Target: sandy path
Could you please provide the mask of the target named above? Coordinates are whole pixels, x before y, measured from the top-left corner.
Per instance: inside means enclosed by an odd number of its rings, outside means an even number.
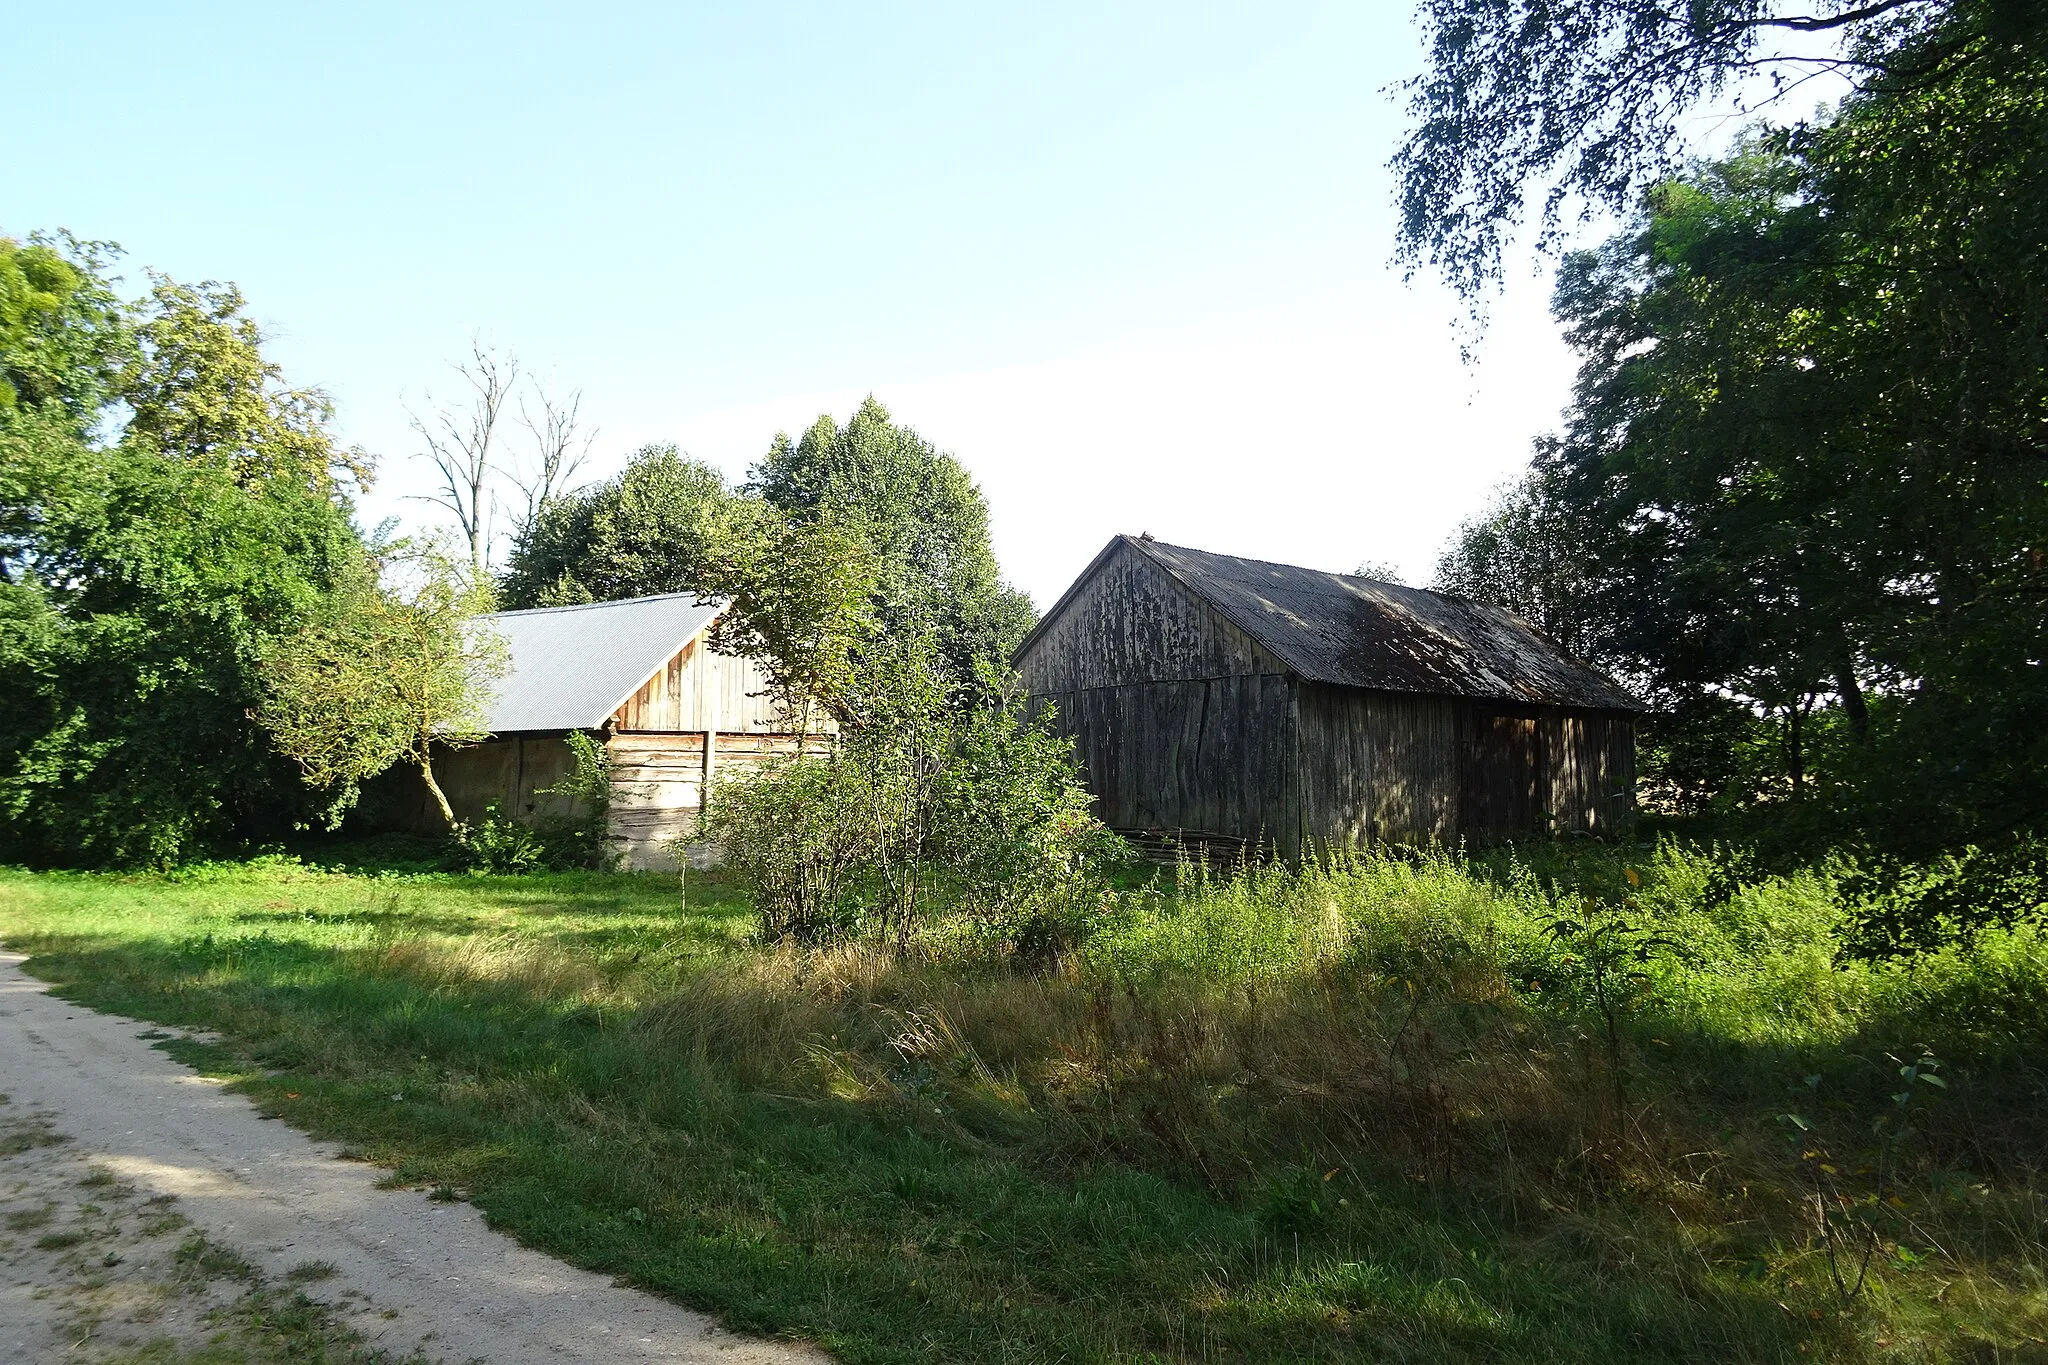
[[[338,1273],[319,1284],[316,1297],[346,1309],[348,1326],[396,1356],[422,1347],[428,1358],[524,1365],[528,1362],[719,1362],[723,1365],[817,1364],[830,1358],[809,1348],[735,1336],[716,1327],[711,1319],[556,1261],[488,1228],[477,1211],[464,1203],[433,1203],[420,1193],[375,1189],[380,1169],[337,1159],[333,1149],[256,1112],[248,1101],[191,1072],[138,1037],[152,1026],[67,1004],[20,970],[21,955],[0,952],[0,1089],[16,1119],[31,1115],[70,1137],[75,1160],[110,1169],[140,1197],[169,1195],[194,1226],[276,1278],[309,1261],[331,1262]],[[76,1360],[50,1331],[39,1335],[19,1322],[39,1311],[24,1285],[0,1297],[10,1321],[0,1326],[0,1358]]]

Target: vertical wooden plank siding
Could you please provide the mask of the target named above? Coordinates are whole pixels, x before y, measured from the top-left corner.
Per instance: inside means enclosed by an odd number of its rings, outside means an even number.
[[[1040,696],[1143,682],[1184,681],[1285,671],[1284,666],[1252,639],[1192,595],[1153,562],[1121,545],[1076,592],[1066,611],[1052,621],[1017,662],[1029,693]]]
[[[743,774],[774,758],[830,749],[829,728],[813,718],[814,734],[797,736],[770,694],[765,670],[756,660],[716,652],[702,636],[692,641],[615,713],[608,749],[612,765],[611,833],[628,866],[664,870],[676,866],[675,845],[695,835],[706,791],[720,772]]]
[[[776,759],[804,752],[827,752],[833,740],[826,735],[752,734],[718,733],[711,765],[706,764],[706,733],[619,733],[607,740],[612,776],[611,836],[629,867],[652,870],[671,870],[677,865],[673,843],[695,836],[705,791],[705,774],[710,767],[727,776],[742,775]]]
[[[1307,833],[1318,842],[1343,845],[1385,840],[1422,842],[1455,838],[1460,818],[1461,772],[1457,704],[1448,698],[1412,694],[1375,693],[1321,684],[1301,685],[1303,769]]]
[[[1268,841],[1290,852],[1301,842],[1298,740],[1292,720],[1293,680],[1281,674],[1142,683],[1033,697],[1035,703],[1054,706],[1056,729],[1073,738],[1101,819],[1118,829],[1186,831]]]
[[[780,733],[790,728],[769,692],[765,670],[757,660],[727,655],[709,648],[701,636],[689,643],[617,710],[614,723],[619,730],[631,732],[699,732],[715,728],[731,732],[755,734]]]
[[[1420,694],[1384,693],[1307,683],[1301,689],[1303,823],[1311,839],[1339,845],[1374,841],[1490,840],[1545,832],[1613,833],[1634,820],[1633,717],[1620,713],[1501,706]]]

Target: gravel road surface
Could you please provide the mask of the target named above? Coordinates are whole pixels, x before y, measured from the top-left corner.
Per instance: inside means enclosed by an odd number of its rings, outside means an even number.
[[[165,1287],[175,1267],[191,1268],[200,1237],[252,1266],[242,1283],[288,1286],[332,1307],[336,1321],[391,1357],[514,1365],[545,1362],[718,1362],[722,1365],[823,1365],[830,1358],[808,1347],[735,1336],[699,1314],[556,1261],[488,1228],[468,1204],[430,1202],[422,1192],[376,1189],[382,1170],[337,1158],[335,1150],[255,1111],[249,1102],[185,1068],[138,1035],[163,1036],[150,1025],[72,1006],[20,971],[21,955],[0,954],[0,1208],[0,1360],[79,1361],[162,1338],[197,1346],[225,1290],[194,1290],[183,1299]]]

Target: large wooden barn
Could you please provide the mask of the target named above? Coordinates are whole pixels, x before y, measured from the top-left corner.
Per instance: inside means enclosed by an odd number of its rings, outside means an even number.
[[[704,792],[719,772],[830,743],[820,726],[808,735],[795,734],[770,695],[759,662],[713,649],[708,634],[724,604],[679,593],[584,605],[495,613],[480,620],[506,643],[510,667],[496,685],[488,712],[489,740],[436,753],[435,774],[459,820],[475,821],[494,805],[503,816],[524,821],[567,812],[558,799],[540,794],[572,772],[568,733],[581,730],[603,739],[611,761],[611,840],[628,868],[675,867],[675,842],[695,832]],[[372,823],[438,833],[444,824],[416,770],[405,765],[365,793],[366,814]]]
[[[1075,739],[1102,819],[1119,830],[1264,843],[1288,852],[1313,844],[1506,838],[1545,830],[1608,832],[1633,819],[1635,698],[1520,619],[1496,607],[1429,591],[1119,536],[1093,561],[1021,645],[1015,660],[1031,697],[1055,706],[1058,726]]]

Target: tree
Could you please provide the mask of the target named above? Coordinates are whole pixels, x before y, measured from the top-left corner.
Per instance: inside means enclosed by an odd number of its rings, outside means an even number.
[[[1406,585],[1401,569],[1390,561],[1373,560],[1369,559],[1360,562],[1352,571],[1353,576],[1362,577],[1399,586]]]
[[[494,504],[491,484],[498,473],[497,454],[498,427],[519,378],[517,357],[500,354],[474,341],[469,359],[454,366],[469,393],[463,402],[436,406],[428,417],[412,413],[411,426],[426,448],[422,453],[441,478],[440,493],[422,498],[448,511],[466,541],[471,574],[481,583],[487,571]]]
[[[119,303],[105,274],[113,249],[93,244],[35,241],[7,253],[40,297],[12,310],[0,361],[17,398],[0,423],[0,694],[0,856],[31,862],[163,863],[218,840],[281,828],[302,805],[289,772],[247,717],[259,696],[256,659],[266,636],[292,630],[319,606],[361,550],[349,518],[347,487],[362,461],[333,443],[318,393],[285,385],[231,285],[179,286],[161,278],[133,313]]]
[[[118,249],[107,243],[81,242],[61,233],[52,239],[31,236],[26,243],[0,236],[0,421],[12,422],[40,412],[67,426],[73,437],[82,439],[126,366],[133,360],[135,341],[125,310],[103,276]]]
[[[872,654],[885,633],[876,607],[883,571],[865,537],[831,518],[798,523],[769,508],[752,525],[750,534],[736,538],[716,584],[731,594],[731,608],[715,626],[715,638],[723,650],[760,659],[774,695],[798,732],[809,732],[812,715],[821,710],[846,727],[862,722],[862,693],[873,685]]]
[[[878,631],[907,634],[915,621],[933,632],[950,690],[973,690],[982,661],[1005,666],[1035,618],[1027,597],[1002,583],[989,534],[987,504],[961,464],[910,429],[894,424],[887,410],[870,396],[843,426],[823,415],[795,442],[781,434],[750,474],[748,487],[797,527],[828,523],[865,543],[875,568],[873,598]]]
[[[1542,630],[1579,659],[1626,665],[1627,660],[1610,657],[1601,633],[1587,614],[1584,556],[1568,509],[1561,505],[1546,463],[1499,491],[1491,508],[1463,524],[1439,557],[1432,586],[1439,591],[1500,605]]]
[[[211,282],[189,287],[153,273],[151,296],[137,331],[143,352],[128,375],[121,394],[130,411],[126,439],[192,464],[218,468],[245,489],[280,481],[301,485],[324,497],[343,485],[368,486],[369,460],[359,449],[337,447],[328,428],[333,416],[332,403],[321,390],[284,385],[280,367],[263,356],[260,333],[236,285]]]
[[[520,419],[534,441],[534,458],[524,472],[511,475],[523,498],[524,504],[514,541],[523,541],[540,516],[569,491],[576,474],[587,457],[597,433],[581,429],[581,390],[572,391],[565,400],[558,401],[536,381],[531,385],[539,417],[529,411],[524,396],[519,400]]]
[[[520,608],[616,599],[669,592],[694,592],[713,596],[725,590],[730,564],[759,536],[762,509],[756,501],[734,494],[714,468],[684,456],[673,445],[650,445],[633,454],[622,473],[596,487],[545,503],[517,539],[500,591],[509,607]]]
[[[263,700],[257,713],[279,751],[298,762],[306,784],[330,794],[329,828],[355,800],[361,784],[403,759],[416,766],[452,834],[463,829],[433,772],[434,747],[453,747],[487,737],[485,714],[493,684],[506,668],[505,645],[475,619],[490,606],[486,594],[438,546],[402,543],[391,547],[298,632],[274,641],[263,653]]]
[[[2042,42],[2048,13],[2033,0],[1421,0],[1420,15],[1429,52],[1428,70],[1409,84],[1412,130],[1391,163],[1401,180],[1399,254],[1440,268],[1474,301],[1500,276],[1503,243],[1520,223],[1532,186],[1542,185],[1542,245],[1559,243],[1567,206],[1627,213],[1645,189],[1684,170],[1681,120],[1711,100],[1727,99],[1743,112],[1795,97],[1809,77],[1827,72],[1846,77],[1863,89],[1902,93],[1935,88],[1973,67],[1993,65]]]
[[[1847,821],[1920,847],[2029,829],[2048,811],[2048,677],[2048,576],[2037,547],[2047,542],[2048,293],[2036,265],[2048,251],[2048,70],[2037,54],[1959,64],[1940,82],[1870,89],[1819,126],[1760,136],[1735,157],[1655,188],[1631,230],[1564,263],[1555,306],[1583,363],[1564,434],[1539,452],[1531,485],[1569,558],[1587,628],[1668,706],[1722,722],[1730,699],[1779,727],[1782,780],[1798,795],[1820,777]]]

